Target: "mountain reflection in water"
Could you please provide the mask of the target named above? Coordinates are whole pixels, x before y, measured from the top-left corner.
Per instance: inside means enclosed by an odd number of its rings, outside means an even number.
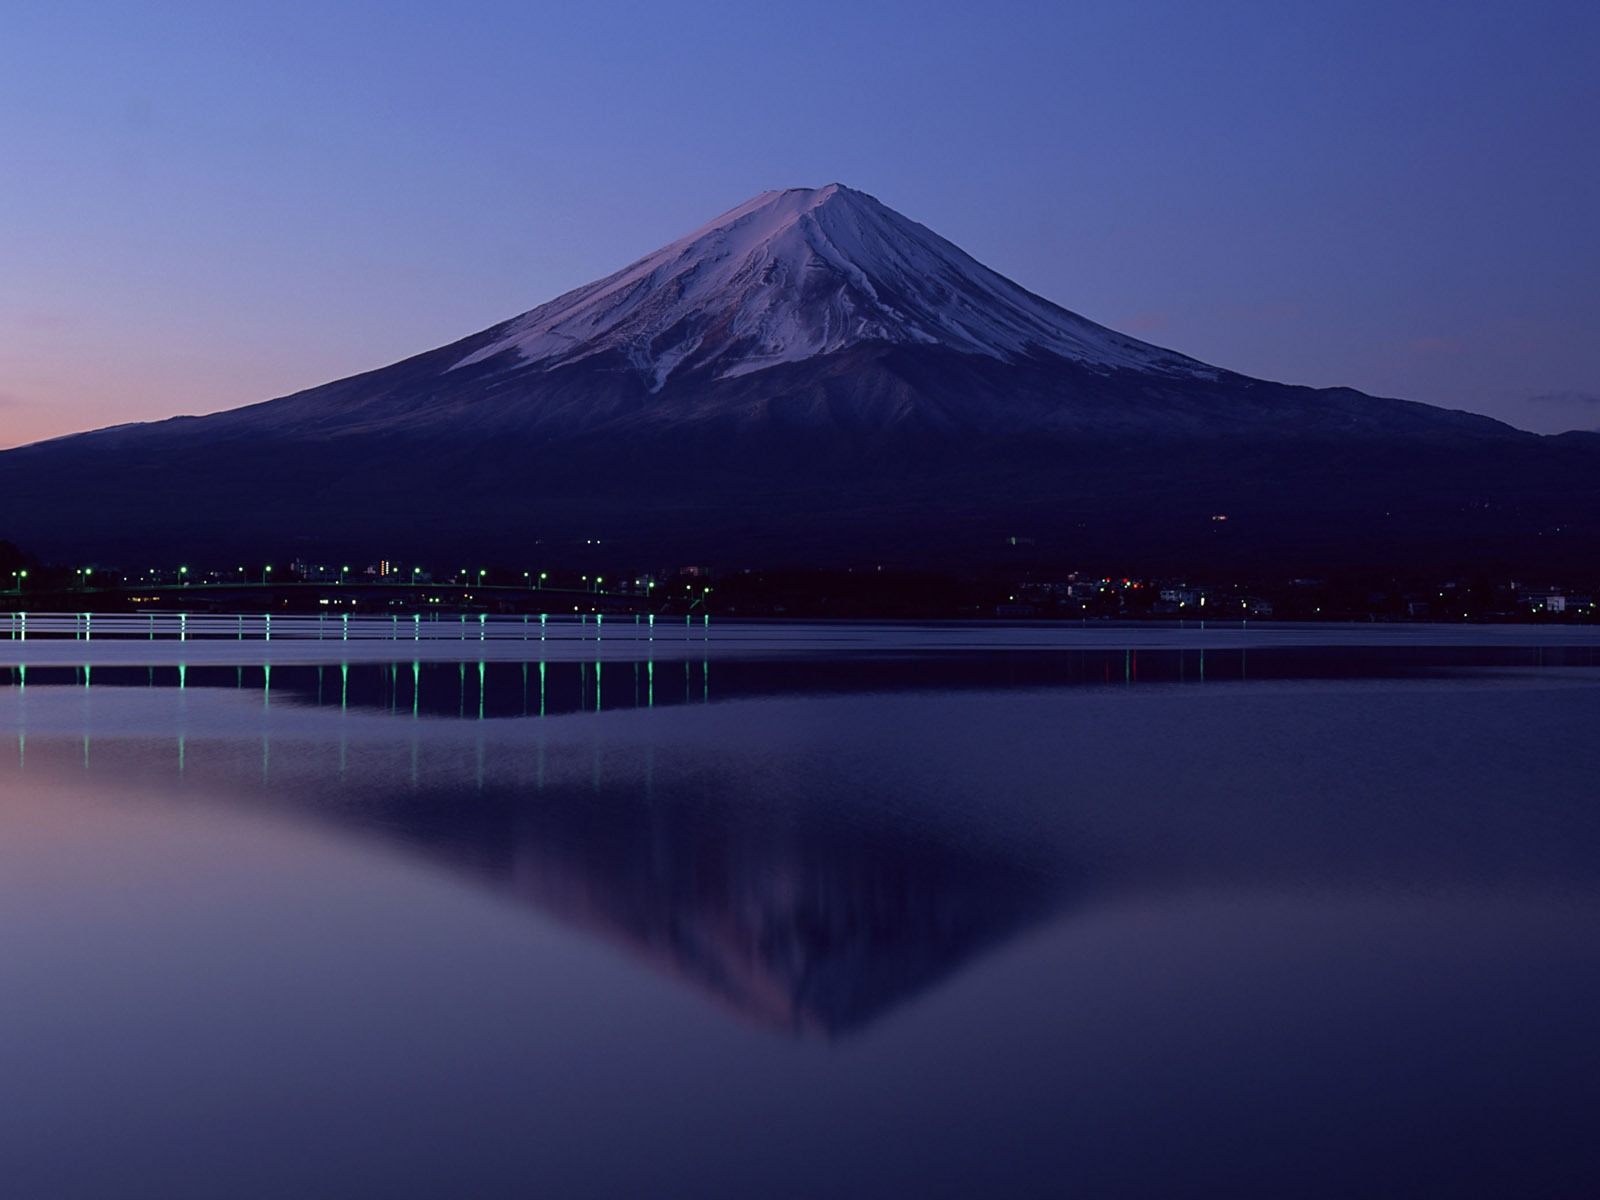
[[[836,795],[818,809],[768,808],[760,797],[738,793],[726,779],[711,779],[691,794],[645,796],[629,785],[532,791],[489,789],[466,804],[450,793],[409,794],[379,801],[362,813],[362,823],[403,839],[421,853],[450,863],[529,905],[608,937],[663,970],[689,981],[745,1017],[777,1029],[837,1034],[863,1025],[958,969],[981,951],[1050,911],[1054,888],[1038,864],[996,845],[962,845],[929,831],[878,821],[862,825],[843,816],[858,798],[870,809],[872,799]]]
[[[861,1028],[1057,908],[1068,892],[1059,866],[1002,821],[988,819],[979,837],[968,824],[936,817],[970,808],[969,796],[903,798],[879,776],[858,777],[802,755],[711,755],[646,741],[603,746],[584,735],[595,719],[646,720],[645,713],[594,715],[598,687],[646,708],[652,686],[663,707],[710,700],[710,679],[733,698],[777,690],[853,691],[867,675],[800,663],[774,677],[769,663],[633,665],[541,662],[182,668],[32,668],[19,692],[47,728],[19,734],[15,762],[34,772],[53,762],[99,776],[230,797],[390,844],[609,941],[764,1028],[830,1036]],[[105,732],[64,739],[48,733],[50,704],[91,704]],[[991,686],[1027,665],[973,662],[943,676]],[[909,683],[926,675],[925,665],[899,673]]]
[[[1079,653],[770,660],[386,662],[376,659],[141,667],[97,643],[95,664],[73,668],[64,644],[48,646],[57,665],[0,672],[0,961],[6,962],[0,1150],[15,1195],[751,1196],[1060,1195],[1176,1196],[1590,1195],[1597,1168],[1592,1116],[1600,993],[1600,826],[1596,648],[1387,649],[1376,662],[1349,648],[1186,653],[1107,648]]]
[[[1170,766],[1154,769],[1172,795],[1120,784],[1123,756],[1045,755],[1019,795],[1001,795],[984,771],[925,772],[908,745],[842,762],[837,739],[811,745],[783,719],[737,750],[725,743],[772,705],[748,705],[726,721],[705,723],[683,707],[774,696],[1192,686],[1277,679],[1431,679],[1464,669],[1524,664],[1529,651],[1427,648],[1411,651],[1128,651],[695,662],[360,662],[318,665],[37,667],[0,672],[0,697],[20,713],[16,765],[71,759],[96,775],[234,796],[391,845],[607,939],[766,1028],[834,1035],[863,1027],[1032,925],[1110,891],[1249,880],[1265,885],[1373,872],[1405,879],[1423,858],[1440,878],[1521,870],[1518,863],[1537,854],[1544,877],[1590,878],[1578,845],[1511,830],[1472,855],[1410,836],[1431,819],[1439,829],[1461,819],[1450,804],[1415,793],[1407,810],[1368,806],[1344,784],[1320,802],[1289,765],[1275,788],[1307,793],[1290,825],[1268,786],[1244,792]],[[886,746],[907,742],[906,718],[874,700],[861,704],[865,721],[885,720]],[[1587,666],[1592,650],[1540,651],[1545,667]],[[1087,833],[1064,827],[1080,817],[1101,822]],[[1094,803],[1054,804],[1057,789]]]

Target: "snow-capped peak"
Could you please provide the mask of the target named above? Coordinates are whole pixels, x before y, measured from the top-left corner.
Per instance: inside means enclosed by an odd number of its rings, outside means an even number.
[[[1201,363],[1108,330],[1034,295],[973,259],[951,243],[867,195],[835,183],[822,188],[764,192],[701,228],[602,280],[574,290],[496,328],[490,341],[454,365],[466,367],[512,351],[526,365],[554,368],[610,351],[621,352],[656,390],[675,371],[708,369],[716,378],[729,378],[871,342],[938,344],[957,351],[1007,360],[1052,353],[1101,369],[1131,368],[1167,375],[1215,375]]]

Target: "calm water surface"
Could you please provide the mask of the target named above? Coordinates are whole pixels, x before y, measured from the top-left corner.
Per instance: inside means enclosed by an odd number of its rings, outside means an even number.
[[[1007,633],[831,627],[826,636],[706,632],[698,644],[456,648],[274,643],[0,642],[0,1172],[15,1197],[1230,1196],[1593,1196],[1600,1173],[1600,737],[1600,639],[1579,634],[1376,631],[1193,640],[1126,630]]]

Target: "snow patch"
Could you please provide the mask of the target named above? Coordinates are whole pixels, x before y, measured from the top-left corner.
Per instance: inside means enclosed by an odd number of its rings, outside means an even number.
[[[1105,371],[1131,369],[1172,377],[1214,378],[1218,372],[1202,363],[1116,333],[1044,300],[981,264],[948,241],[863,194],[834,183],[824,188],[765,192],[690,234],[602,280],[583,286],[504,324],[498,337],[453,364],[452,370],[514,352],[524,364],[551,369],[611,351],[622,353],[655,391],[677,370],[706,369],[719,379],[739,376],[872,342],[931,344],[1008,361],[1050,353]]]

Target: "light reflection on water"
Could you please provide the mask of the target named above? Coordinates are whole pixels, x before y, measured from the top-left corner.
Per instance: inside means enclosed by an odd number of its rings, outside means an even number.
[[[1576,653],[1540,669],[1515,656],[1212,652],[1202,683],[1195,656],[1114,649],[1059,656],[885,657],[875,661],[584,660],[49,666],[0,687],[0,718],[17,733],[0,748],[0,886],[11,1017],[0,1036],[0,1155],[27,1194],[282,1195],[1056,1194],[1069,1174],[1090,1195],[1315,1195],[1532,1192],[1558,1195],[1596,1165],[1585,1116],[1600,1047],[1590,1016],[1600,993],[1596,673]],[[97,1156],[72,1153],[85,1123],[97,1129]]]

